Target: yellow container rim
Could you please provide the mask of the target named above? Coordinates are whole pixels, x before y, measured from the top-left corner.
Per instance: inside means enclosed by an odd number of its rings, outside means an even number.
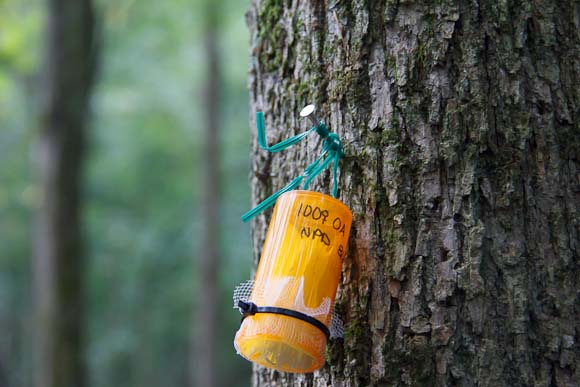
[[[287,195],[294,195],[316,197],[321,197],[326,201],[332,202],[335,205],[340,207],[352,217],[352,213],[346,204],[330,195],[315,191],[305,190],[294,190],[283,193],[279,198],[283,197]]]

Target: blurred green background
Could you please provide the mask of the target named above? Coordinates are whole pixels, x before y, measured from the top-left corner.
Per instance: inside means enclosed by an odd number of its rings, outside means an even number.
[[[202,0],[96,0],[100,54],[97,79],[92,95],[88,153],[83,182],[84,231],[87,267],[86,277],[88,317],[86,359],[90,386],[187,386],[196,305],[203,292],[197,284],[196,264],[200,245],[202,194],[203,84],[206,74],[206,57],[204,53]],[[0,359],[9,387],[31,386],[31,304],[31,267],[34,219],[40,200],[35,146],[38,133],[41,74],[46,16],[45,4],[40,0],[0,0]],[[251,270],[250,227],[241,223],[238,216],[249,208],[249,136],[246,83],[249,33],[243,17],[250,1],[224,0],[220,9],[219,44],[223,76],[220,101],[220,143],[222,148],[220,242],[221,265],[219,283],[221,333],[219,342],[220,386],[249,386],[250,364],[235,354],[232,342],[241,316],[231,308],[231,293],[235,285],[249,278]]]

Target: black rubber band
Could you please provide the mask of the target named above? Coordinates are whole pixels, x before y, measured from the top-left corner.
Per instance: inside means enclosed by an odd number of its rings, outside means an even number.
[[[284,308],[274,307],[261,307],[251,302],[245,302],[239,299],[238,306],[243,313],[242,322],[247,317],[259,313],[266,313],[283,315],[295,318],[301,320],[310,324],[321,330],[328,340],[330,332],[326,325],[317,319],[300,312]]]

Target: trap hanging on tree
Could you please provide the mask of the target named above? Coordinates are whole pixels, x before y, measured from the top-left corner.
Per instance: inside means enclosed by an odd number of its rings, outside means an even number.
[[[234,344],[238,353],[247,359],[263,366],[287,372],[305,373],[317,370],[324,364],[324,351],[327,337],[342,337],[343,332],[342,321],[334,314],[333,306],[349,236],[352,215],[348,207],[337,199],[337,173],[339,160],[342,155],[342,145],[338,136],[330,132],[324,123],[313,116],[314,104],[302,109],[301,116],[310,118],[315,125],[309,130],[270,147],[266,145],[263,113],[257,112],[257,125],[259,146],[271,152],[278,152],[296,144],[312,132],[317,132],[323,139],[323,149],[321,154],[302,174],[247,213],[242,216],[242,220],[247,221],[276,202],[255,279],[239,285],[234,292],[234,308],[238,308],[243,316],[241,326],[235,337]],[[307,190],[311,181],[333,162],[333,196]],[[303,190],[297,190],[304,181]]]

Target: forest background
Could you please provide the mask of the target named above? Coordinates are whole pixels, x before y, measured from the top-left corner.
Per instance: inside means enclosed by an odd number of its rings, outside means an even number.
[[[204,296],[198,269],[204,223],[202,218],[205,112],[204,84],[208,68],[204,35],[205,1],[99,0],[94,3],[98,21],[96,35],[99,52],[96,80],[91,95],[87,152],[82,181],[82,217],[86,270],[84,278],[86,315],[84,359],[90,386],[187,386],[193,357],[192,338],[199,329],[200,301]],[[39,180],[38,140],[47,11],[42,0],[0,0],[0,333],[0,386],[20,387],[32,385],[33,328],[32,263],[36,216],[42,196]],[[218,117],[220,154],[219,177],[221,184],[218,222],[220,259],[217,357],[219,366],[218,385],[247,386],[250,381],[250,364],[235,354],[232,342],[240,317],[231,307],[232,287],[250,277],[251,262],[250,230],[238,218],[250,205],[248,181],[250,147],[246,83],[249,33],[244,18],[248,2],[227,0],[220,2],[217,45],[220,71]]]

